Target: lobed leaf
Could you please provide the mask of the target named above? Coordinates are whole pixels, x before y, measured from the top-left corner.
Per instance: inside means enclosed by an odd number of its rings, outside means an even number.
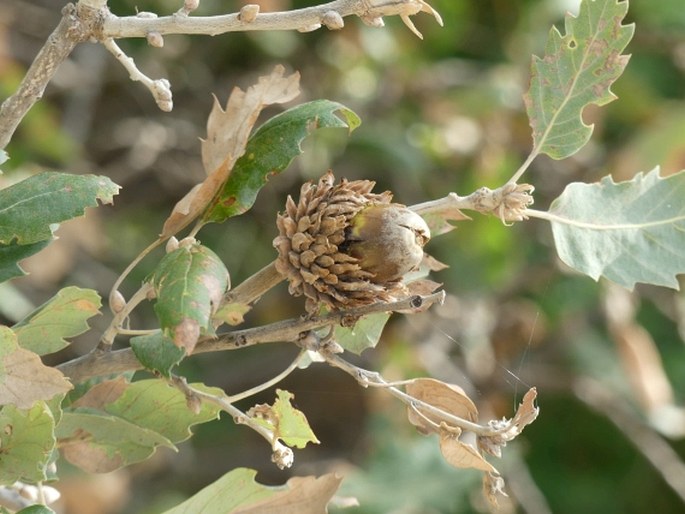
[[[204,402],[200,406],[199,412],[195,413],[188,407],[185,395],[177,389],[170,386],[166,381],[157,379],[143,380],[131,383],[121,378],[98,383],[66,410],[56,432],[60,438],[64,456],[70,462],[90,472],[106,472],[150,457],[159,445],[175,449],[174,444],[188,439],[192,434],[190,426],[217,419],[219,411],[217,406]],[[193,387],[212,394],[224,394],[220,389],[207,387],[202,384],[192,384]]]
[[[157,379],[150,379],[135,382],[129,385],[117,400],[104,405],[104,410],[108,413],[119,416],[135,424],[154,431],[162,435],[174,443],[185,441],[192,435],[190,428],[194,425],[214,420],[218,418],[220,407],[203,401],[199,413],[194,413],[188,407],[186,398],[182,392],[170,386],[166,381]],[[192,387],[214,395],[224,395],[223,390],[195,383]]]
[[[331,473],[318,477],[292,477],[285,486],[265,486],[254,481],[257,471],[245,468],[238,468],[228,473],[181,504],[163,514],[194,514],[200,512],[220,512],[229,514],[317,514],[327,512],[327,506],[339,487],[342,479],[336,475]]]
[[[55,369],[44,365],[37,354],[19,347],[16,335],[7,327],[0,326],[0,405],[13,405],[19,408],[28,409],[38,400],[48,400],[59,394],[69,391],[73,387],[62,373]]]
[[[199,411],[196,415],[188,407],[186,398],[183,393],[170,385],[164,380],[155,379],[141,380],[131,383],[122,378],[104,381],[94,386],[71,406],[75,408],[87,407],[121,418],[135,425],[155,432],[163,436],[173,443],[184,441],[192,435],[191,426],[217,419],[220,409],[215,405],[203,402]],[[211,394],[224,394],[221,389],[200,384],[190,384],[195,388]]]
[[[25,480],[31,482],[43,481],[47,478],[46,469],[56,442],[54,434],[54,420],[50,410],[44,402],[36,402],[30,409],[23,410],[11,405],[7,405],[0,409],[0,484],[10,485],[19,480]]]
[[[477,449],[470,445],[458,439],[458,435],[449,430],[441,430],[440,435],[440,451],[447,462],[451,465],[458,468],[470,468],[491,473],[498,473],[496,469],[481,454]]]
[[[202,159],[205,170],[209,176],[229,160],[228,170],[243,153],[250,133],[262,109],[266,106],[290,101],[299,95],[299,73],[296,72],[288,76],[284,76],[285,68],[278,64],[270,75],[259,77],[257,84],[252,85],[244,92],[239,88],[233,88],[224,110],[216,98],[207,122],[207,139],[202,141]]]
[[[634,25],[621,25],[628,9],[628,2],[615,0],[583,0],[578,17],[567,14],[565,21],[565,32],[563,36],[555,27],[550,31],[543,59],[534,55],[531,70],[531,85],[524,98],[530,124],[533,130],[534,154],[544,153],[555,159],[562,159],[572,155],[585,145],[592,133],[593,127],[584,123],[582,119],[582,111],[588,104],[605,105],[616,98],[609,87],[622,73],[630,57],[621,54],[631,39],[634,31]]]
[[[296,156],[302,153],[301,142],[316,129],[325,128],[346,128],[351,131],[358,127],[361,122],[358,116],[352,111],[339,103],[327,100],[315,100],[292,108],[270,119],[259,128],[248,141],[245,152],[236,163],[230,176],[203,216],[203,220],[209,222],[222,222],[231,217],[243,213],[252,207],[259,191],[266,183],[269,177],[284,170]]]
[[[0,191],[0,244],[8,245],[14,241],[21,245],[26,245],[52,239],[53,233],[50,225],[83,215],[86,207],[96,207],[99,201],[106,203],[112,203],[114,195],[118,194],[119,187],[105,176],[79,175],[51,172],[46,172],[31,177]]]
[[[187,354],[191,354],[200,335],[213,333],[211,318],[219,306],[225,292],[229,286],[229,276],[226,267],[216,254],[208,248],[197,243],[183,245],[163,257],[153,275],[152,280],[157,299],[154,308],[164,334],[172,340],[177,346],[185,349]]]
[[[177,203],[162,229],[162,237],[167,237],[175,234],[195,219],[204,211],[231,174],[237,159],[244,154],[247,141],[253,126],[263,108],[268,105],[290,101],[299,94],[299,73],[294,73],[288,76],[284,76],[285,69],[278,64],[270,75],[259,77],[258,82],[244,91],[237,87],[232,90],[224,111],[216,98],[207,123],[207,139],[202,141],[202,160],[208,177],[195,187],[182,199]]]
[[[630,181],[615,183],[611,177],[604,177],[598,184],[570,183],[564,191],[551,205],[550,211],[555,244],[561,260],[569,266],[597,280],[602,276],[629,289],[639,282],[669,287],[678,289],[677,275],[685,272],[685,171],[663,178],[659,177],[659,168],[645,174],[639,173]]]
[[[320,444],[312,430],[304,414],[290,403],[294,395],[288,391],[276,389],[277,398],[273,406],[273,412],[278,421],[277,429],[275,435],[279,438],[287,445],[292,447],[303,448],[310,442]]]
[[[472,422],[478,420],[478,411],[474,403],[466,394],[461,387],[430,378],[418,378],[411,381],[406,387],[406,392],[414,398],[429,404],[448,413]],[[423,416],[419,416],[412,407],[408,407],[407,411],[409,422],[424,434],[434,432],[433,424],[440,424],[443,420],[439,417],[428,412],[422,411]],[[426,418],[433,423],[428,423]]]
[[[113,471],[129,464],[147,459],[153,454],[157,446],[175,447],[167,438],[151,430],[136,425],[118,417],[83,408],[65,410],[56,431],[62,454],[67,461],[89,473],[103,473]]]
[[[282,390],[276,389],[277,398],[273,406],[263,404],[253,407],[249,412],[258,422],[273,432],[275,438],[281,440],[287,445],[292,447],[303,448],[310,442],[318,444],[318,440],[311,429],[304,413],[292,406],[291,401],[294,397],[292,393]]]
[[[54,239],[52,238],[27,245],[21,245],[14,241],[8,244],[4,244],[0,243],[0,283],[19,276],[26,274],[18,264],[21,261],[37,253],[44,248]]]
[[[68,287],[61,290],[52,298],[11,328],[17,336],[19,346],[40,355],[50,354],[58,351],[69,345],[65,338],[73,337],[90,330],[86,320],[100,313],[101,301],[97,291],[75,287]]]

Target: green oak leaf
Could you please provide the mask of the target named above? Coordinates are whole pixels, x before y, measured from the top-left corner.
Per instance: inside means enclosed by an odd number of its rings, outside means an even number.
[[[89,330],[86,320],[100,313],[101,299],[95,290],[72,287],[63,288],[52,298],[11,328],[17,336],[19,346],[40,355],[44,355],[56,352],[69,345],[65,339],[76,336]]]
[[[200,336],[213,333],[212,316],[216,311],[229,285],[229,274],[224,264],[212,250],[197,243],[181,246],[163,257],[153,275],[152,282],[157,298],[154,308],[164,334],[168,337],[179,347],[185,348],[187,354],[191,354]]]
[[[193,413],[188,407],[186,398],[182,392],[160,379],[149,379],[137,381],[129,385],[121,395],[114,402],[104,405],[104,410],[108,413],[121,417],[130,422],[161,434],[172,442],[177,443],[188,439],[192,434],[190,427],[196,424],[203,423],[217,419],[220,411],[219,406],[203,401],[198,413]],[[216,396],[225,396],[223,390],[194,382],[191,387]]]
[[[358,127],[361,121],[355,113],[339,103],[327,100],[316,100],[292,108],[268,120],[250,137],[245,152],[235,165],[228,180],[203,215],[203,222],[222,222],[231,217],[243,213],[252,207],[259,191],[266,183],[269,177],[284,170],[296,156],[302,153],[301,142],[316,129],[325,128],[346,128],[351,131]]]
[[[83,215],[86,207],[96,207],[99,201],[112,204],[114,194],[118,194],[119,187],[106,177],[90,175],[77,175],[53,172],[45,172],[33,176],[0,191],[0,244],[7,245],[14,241],[21,245],[28,245],[53,238],[53,231],[51,225]]]
[[[315,444],[319,444],[319,442],[309,425],[304,413],[292,406],[291,401],[295,396],[287,390],[276,389],[277,398],[272,408],[274,414],[278,420],[277,427],[275,435],[287,445],[292,447],[303,448],[310,442]]]
[[[346,350],[358,354],[368,348],[374,348],[380,339],[385,325],[390,317],[389,313],[381,312],[367,315],[358,320],[353,327],[336,326],[334,330],[334,340]]]
[[[168,514],[224,513],[247,514],[268,513],[291,514],[327,512],[327,506],[339,488],[342,478],[332,473],[317,477],[293,477],[283,486],[266,486],[255,482],[256,470],[244,468],[237,468],[228,473],[181,504],[163,513]]]
[[[320,443],[311,429],[304,413],[292,406],[291,401],[294,397],[292,393],[282,390],[276,389],[277,399],[272,406],[261,404],[254,407],[249,411],[255,421],[273,432],[275,438],[283,441],[287,445],[303,449],[309,441],[318,445]]]
[[[38,505],[33,505],[16,512],[16,514],[55,514],[55,511],[48,507],[44,505],[40,505],[36,504]]]
[[[193,412],[188,406],[186,397],[181,391],[170,386],[166,381],[158,379],[143,380],[131,383],[122,377],[97,384],[64,411],[57,430],[65,458],[74,464],[89,472],[105,472],[145,459],[152,455],[158,446],[166,446],[175,450],[174,444],[186,440],[192,435],[190,426],[217,419],[220,408],[212,404],[202,401],[197,412]],[[190,384],[194,388],[215,395],[224,395],[222,390],[198,384]],[[129,433],[119,435],[120,431]]]
[[[171,374],[171,369],[179,363],[186,355],[185,348],[176,346],[171,339],[161,332],[154,332],[156,333],[131,338],[130,343],[132,349],[140,363],[147,369],[154,370],[169,378]]]
[[[101,473],[113,471],[127,465],[144,460],[151,456],[159,445],[174,449],[174,445],[165,437],[153,431],[129,422],[122,418],[106,414],[87,408],[65,409],[56,431],[63,457],[71,463],[90,473]]]
[[[571,267],[597,280],[602,276],[629,289],[639,282],[678,289],[677,274],[685,273],[685,170],[662,179],[657,168],[646,174],[639,173],[630,181],[615,183],[611,177],[605,177],[597,184],[571,183],[552,204],[549,213],[557,251],[562,261]]]
[[[0,283],[16,277],[22,276],[26,274],[18,264],[21,261],[37,253],[48,245],[54,238],[49,239],[26,245],[21,245],[14,241],[8,244],[4,244],[0,243]]]
[[[7,405],[0,409],[0,484],[8,485],[20,480],[35,482],[47,479],[46,469],[56,442],[54,434],[54,420],[50,410],[44,402],[36,402],[30,409],[26,410],[19,409],[12,405]]]
[[[582,121],[582,111],[588,104],[605,105],[616,98],[609,87],[622,73],[629,60],[629,55],[620,55],[634,35],[634,25],[621,25],[628,9],[628,2],[613,0],[583,0],[578,17],[567,14],[565,21],[565,35],[561,34],[556,28],[551,28],[543,58],[534,56],[531,68],[532,75],[530,88],[524,98],[528,116],[533,132],[534,147],[533,155],[544,153],[555,159],[562,159],[574,154],[588,142],[594,128]]]

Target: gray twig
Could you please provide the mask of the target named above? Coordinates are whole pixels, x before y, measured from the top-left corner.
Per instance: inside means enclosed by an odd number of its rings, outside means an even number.
[[[207,338],[200,341],[196,347],[194,353],[200,353],[238,349],[257,344],[297,341],[301,333],[341,323],[341,322],[377,312],[413,311],[444,300],[445,293],[442,291],[425,296],[415,295],[397,301],[385,303],[381,302],[345,311],[336,311],[323,316],[305,317],[291,319],[253,328],[235,331],[212,338]],[[57,366],[62,373],[76,383],[101,375],[116,374],[143,368],[130,348],[120,350],[108,351],[97,349],[85,355]]]

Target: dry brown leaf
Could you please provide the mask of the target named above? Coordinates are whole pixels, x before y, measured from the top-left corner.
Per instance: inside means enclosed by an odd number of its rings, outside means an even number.
[[[432,238],[448,233],[458,227],[450,222],[463,221],[470,221],[472,218],[465,214],[459,209],[451,205],[446,205],[440,209],[433,210],[427,213],[423,214],[419,208],[415,211],[422,216],[430,228]]]
[[[430,255],[425,253],[424,254],[420,267],[425,268],[431,271],[440,271],[448,268],[450,266],[440,261],[439,261]]]
[[[197,185],[177,203],[165,223],[160,237],[166,238],[179,232],[202,213],[228,178],[236,161],[244,152],[251,131],[261,111],[265,106],[290,101],[299,94],[299,72],[284,77],[284,66],[277,65],[270,75],[260,77],[257,83],[244,91],[237,87],[233,89],[224,110],[216,98],[207,123],[207,139],[202,140],[202,159],[205,170],[208,176],[202,183]]]
[[[490,421],[489,425],[498,431],[494,436],[478,436],[478,448],[482,451],[497,457],[501,457],[501,448],[520,434],[526,426],[534,421],[537,417],[539,413],[539,408],[535,406],[535,400],[537,396],[536,388],[533,387],[526,392],[513,418],[509,420],[506,419]]]
[[[442,283],[435,282],[429,279],[420,279],[411,282],[406,286],[408,291],[410,295],[418,295],[425,296],[431,294],[442,286]],[[429,305],[424,308],[428,308],[431,306]],[[417,312],[415,310],[411,312]]]
[[[106,448],[89,444],[85,441],[65,445],[61,448],[62,456],[70,463],[89,473],[107,473],[121,468],[125,463],[120,455],[110,453]],[[87,441],[91,439],[91,434],[86,431],[77,431],[72,436],[72,440],[80,440]]]
[[[243,154],[248,137],[260,113],[264,106],[290,101],[299,95],[299,73],[296,72],[284,78],[285,68],[278,64],[269,76],[261,76],[256,84],[250,87],[245,92],[238,88],[233,88],[224,111],[216,98],[207,123],[207,139],[202,141],[202,160],[206,172],[209,176],[227,160],[232,164]]]
[[[460,387],[430,378],[420,378],[414,380],[406,386],[406,392],[413,397],[453,415],[469,421],[476,421],[478,417],[478,411],[475,405]],[[428,423],[410,407],[408,411],[409,421],[422,433],[435,432],[434,427]],[[444,420],[434,414],[422,412],[426,418],[439,425]]]
[[[44,365],[38,355],[30,351],[18,347],[5,355],[0,361],[0,405],[14,405],[21,409],[29,409],[37,400],[48,400],[59,394],[68,392],[73,386],[60,371]]]
[[[264,500],[248,507],[236,510],[234,514],[323,514],[328,512],[327,506],[339,488],[342,478],[336,474],[330,473],[317,478],[313,476],[305,477],[292,477],[286,484],[287,489]]]
[[[186,317],[174,328],[173,333],[172,340],[177,347],[185,349],[186,355],[190,355],[192,354],[201,334],[201,329],[198,320]]]
[[[115,378],[117,379],[105,381],[95,385],[82,396],[72,404],[72,407],[87,407],[102,410],[103,406],[115,402],[125,391],[130,385],[124,377]]]
[[[535,407],[535,401],[537,396],[537,392],[535,386],[527,391],[522,400],[513,419],[511,421],[512,439],[521,433],[524,427],[533,422],[537,417],[539,413],[539,407]]]
[[[662,359],[656,344],[651,335],[642,327],[633,322],[610,326],[610,333],[616,345],[620,359],[626,375],[629,379],[637,400],[646,412],[654,412],[665,406],[673,405],[674,401],[673,389],[664,369]]]
[[[455,467],[462,468],[470,468],[491,473],[498,473],[496,469],[480,454],[476,448],[459,440],[458,436],[460,432],[456,432],[449,430],[443,428],[440,432],[440,449],[443,456],[448,463]]]
[[[486,473],[483,477],[483,493],[491,507],[496,511],[499,509],[499,504],[498,500],[499,494],[506,497],[508,496],[504,490],[504,479],[497,473]]]

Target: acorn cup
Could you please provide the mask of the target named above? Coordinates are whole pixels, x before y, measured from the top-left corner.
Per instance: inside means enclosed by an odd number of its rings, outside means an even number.
[[[318,313],[322,304],[331,309],[342,310],[400,298],[407,294],[401,280],[405,274],[418,268],[423,258],[423,247],[430,238],[430,230],[422,218],[404,205],[393,203],[391,192],[372,193],[375,182],[366,180],[349,181],[343,179],[335,185],[333,173],[329,171],[315,185],[309,181],[302,186],[298,203],[288,196],[285,211],[277,216],[278,235],[273,243],[279,254],[275,264],[276,270],[289,281],[289,292],[295,296],[306,295],[306,311],[312,314]]]

